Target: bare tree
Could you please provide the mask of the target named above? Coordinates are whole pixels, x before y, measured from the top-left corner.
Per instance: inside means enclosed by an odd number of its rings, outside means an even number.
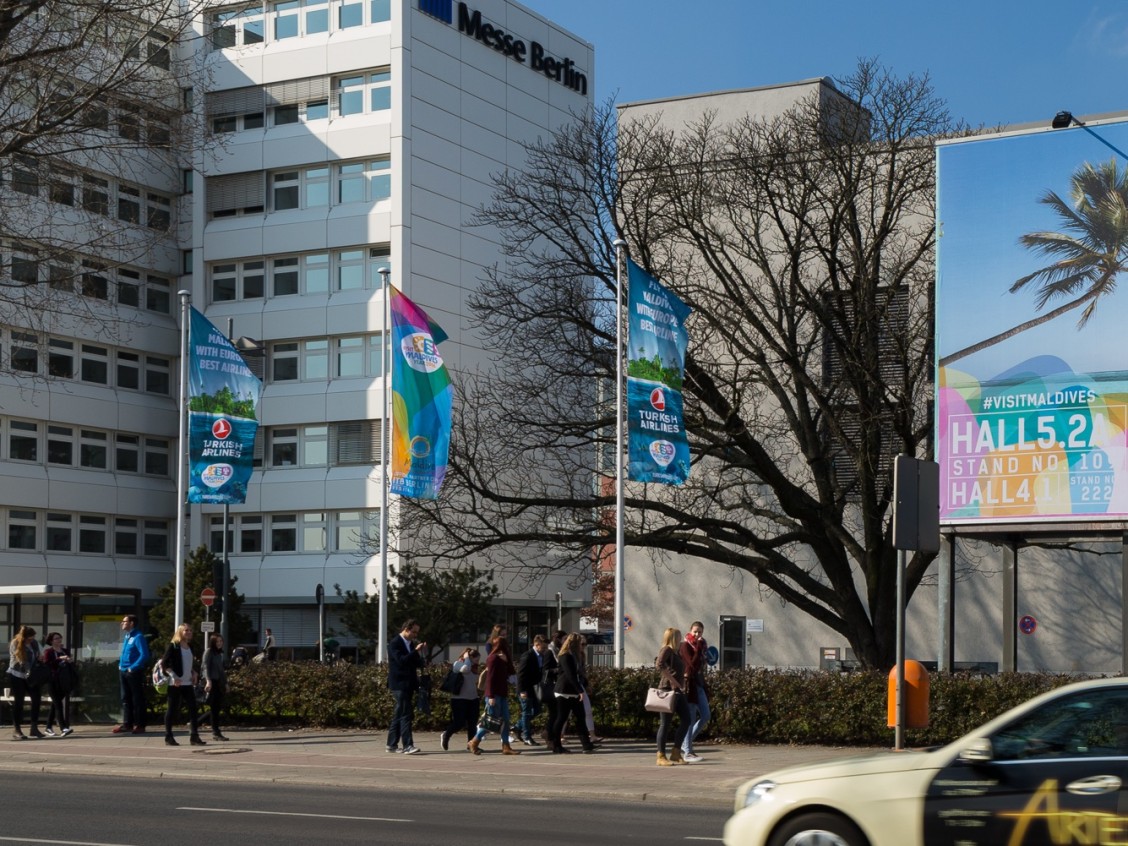
[[[891,541],[891,458],[900,452],[925,457],[931,449],[934,138],[959,130],[925,78],[897,78],[874,62],[863,61],[832,97],[813,99],[772,120],[751,115],[727,124],[708,114],[692,127],[667,127],[657,119],[617,122],[609,105],[529,147],[527,169],[505,175],[477,223],[503,232],[508,263],[490,272],[472,306],[499,364],[488,371],[460,374],[451,466],[439,503],[404,503],[410,521],[400,530],[433,556],[483,558],[514,579],[536,579],[552,568],[588,577],[593,556],[614,540],[613,492],[606,484],[613,453],[614,238],[627,239],[635,258],[693,307],[684,395],[693,467],[687,484],[677,488],[630,484],[627,490],[626,543],[701,565],[739,568],[793,606],[842,634],[865,664],[889,667],[894,653],[895,553]],[[918,554],[909,561],[908,593],[920,583],[930,558]]]
[[[4,265],[0,280],[0,313],[4,324],[34,330],[74,333],[78,324],[101,336],[120,337],[130,313],[113,308],[116,298],[106,274],[120,266],[139,266],[171,278],[179,273],[179,253],[174,239],[176,199],[181,190],[181,171],[202,137],[197,124],[186,116],[185,92],[205,80],[192,45],[194,22],[204,4],[167,0],[0,0],[0,165],[4,182],[0,192],[0,234],[4,239]]]

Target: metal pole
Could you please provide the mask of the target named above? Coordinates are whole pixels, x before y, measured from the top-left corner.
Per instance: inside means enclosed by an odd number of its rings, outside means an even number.
[[[613,629],[614,635],[615,667],[621,669],[624,665],[624,585],[625,541],[624,518],[625,510],[623,458],[624,451],[623,434],[624,401],[623,392],[623,345],[622,341],[623,307],[623,256],[627,243],[621,239],[616,239],[613,244],[616,250],[616,348],[615,352],[616,366],[616,415],[615,419],[616,437],[615,463],[616,469],[616,527],[614,593],[614,614]]]
[[[220,597],[220,633],[224,646],[224,651],[229,651],[231,647],[229,643],[229,592],[230,572],[229,551],[230,503],[224,502],[223,507],[223,536],[222,551]],[[234,318],[228,318],[227,332],[229,341],[234,342]]]
[[[895,702],[895,749],[901,751],[904,747],[905,713],[904,678],[905,648],[905,574],[907,554],[906,550],[898,550],[897,557],[896,602],[896,653]]]
[[[384,414],[381,427],[381,466],[380,553],[380,564],[378,584],[378,642],[375,663],[380,664],[385,660],[388,623],[387,593],[388,579],[388,513],[390,464],[389,457],[389,428],[391,424],[391,394],[389,330],[390,322],[390,267],[379,267],[384,297],[382,335],[383,376],[384,398]]]
[[[185,557],[184,552],[185,522],[185,504],[187,492],[187,477],[186,470],[188,453],[186,415],[187,410],[189,333],[190,325],[189,313],[190,293],[181,289],[178,293],[181,303],[180,378],[178,405],[178,446],[175,555],[174,631],[183,622],[184,604],[184,579]]]

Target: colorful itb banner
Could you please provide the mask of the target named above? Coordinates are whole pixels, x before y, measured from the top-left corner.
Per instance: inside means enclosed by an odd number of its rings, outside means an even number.
[[[261,395],[262,383],[249,369],[241,355],[215,326],[193,307],[190,311],[188,378],[189,482],[187,498],[189,503],[242,504],[246,499],[246,486],[251,474],[255,437],[258,426],[256,411]]]
[[[452,385],[437,345],[448,338],[444,331],[405,295],[393,286],[389,286],[391,294],[392,340],[392,407],[391,493],[418,499],[437,499],[447,468],[452,417]]]
[[[635,481],[680,485],[688,478],[690,462],[688,443],[684,428],[682,388],[687,340],[684,324],[691,310],[653,277],[628,258],[629,291],[627,408],[628,412],[628,479]]]

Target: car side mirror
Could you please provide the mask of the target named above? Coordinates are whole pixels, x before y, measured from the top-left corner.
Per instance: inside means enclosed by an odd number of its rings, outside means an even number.
[[[972,743],[962,749],[959,755],[959,760],[964,763],[987,763],[993,760],[993,748],[990,740],[986,738],[981,738],[971,742]]]

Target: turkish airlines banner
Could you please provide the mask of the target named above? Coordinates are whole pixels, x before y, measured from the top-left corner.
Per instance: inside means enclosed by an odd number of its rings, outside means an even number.
[[[688,442],[684,427],[682,388],[685,356],[688,340],[684,325],[691,309],[653,277],[628,258],[628,351],[627,396],[628,430],[628,478],[633,481],[680,485],[688,478],[690,463]]]
[[[255,438],[258,425],[256,410],[261,397],[262,383],[249,369],[241,355],[215,326],[193,307],[190,311],[188,378],[189,481],[187,499],[189,503],[242,504],[246,499],[246,487],[251,475]]]

